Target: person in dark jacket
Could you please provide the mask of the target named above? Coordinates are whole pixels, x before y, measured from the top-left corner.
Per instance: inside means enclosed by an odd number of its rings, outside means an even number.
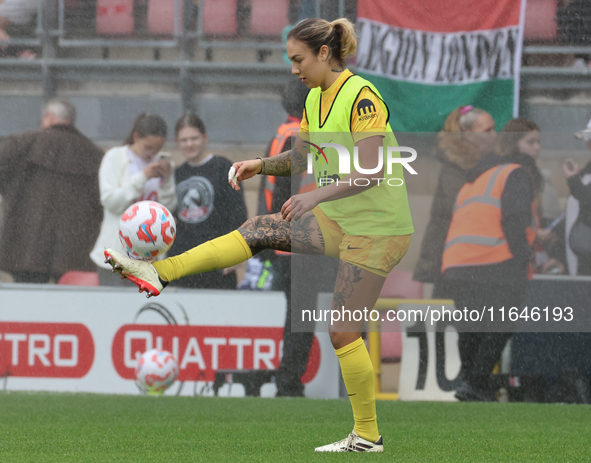
[[[488,154],[481,158],[476,167],[467,173],[467,183],[459,193],[447,238],[442,261],[443,280],[458,309],[476,310],[480,313],[485,308],[520,308],[522,303],[529,276],[535,230],[531,228],[535,196],[532,176],[528,169],[521,166],[522,157],[503,156]],[[495,389],[492,385],[490,375],[512,333],[512,323],[499,323],[497,311],[497,320],[495,324],[466,321],[459,326],[459,348],[462,367],[460,375],[462,382],[456,390],[456,399],[467,401],[495,401]]]
[[[534,273],[562,273],[564,269],[564,246],[559,244],[559,233],[556,232],[557,228],[545,229],[559,214],[558,194],[549,179],[550,172],[546,171],[547,175],[537,167],[537,161],[540,151],[540,129],[534,122],[524,118],[516,118],[507,122],[498,137],[499,152],[503,155],[509,155],[520,164],[531,174],[536,202],[534,221],[537,226],[537,238],[534,248]],[[554,208],[554,215],[549,214]]]
[[[415,268],[413,279],[418,281],[435,284],[432,298],[448,298],[449,294],[442,283],[440,273],[442,255],[448,228],[452,218],[453,206],[459,191],[466,181],[466,172],[474,167],[482,155],[492,149],[494,141],[495,126],[491,116],[485,111],[471,106],[460,106],[449,115],[445,121],[444,130],[438,134],[438,147],[437,156],[442,164],[439,174],[437,187],[431,207],[430,218],[423,238],[419,260]]]
[[[0,269],[10,273],[16,282],[44,283],[57,279],[68,270],[93,271],[95,266],[88,256],[99,233],[102,215],[98,183],[98,174],[103,152],[75,128],[76,108],[65,99],[53,99],[46,104],[42,113],[42,129],[9,137],[0,147],[0,193],[3,197],[4,221],[0,241]]]

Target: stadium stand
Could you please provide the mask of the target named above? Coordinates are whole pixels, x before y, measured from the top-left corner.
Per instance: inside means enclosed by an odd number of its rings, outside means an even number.
[[[133,0],[98,0],[96,8],[96,31],[98,35],[128,35],[134,33]]]
[[[201,31],[204,35],[211,36],[234,36],[238,33],[237,8],[237,0],[203,0],[201,4]]]
[[[250,27],[251,34],[261,36],[280,36],[283,30],[289,23],[288,17],[289,7],[289,0],[251,0]]]
[[[556,20],[557,8],[557,4],[556,0],[528,0],[526,6],[526,14],[524,28],[524,40],[530,42],[554,42],[557,38],[557,25]]]
[[[181,0],[149,0],[147,11],[147,30],[149,34],[162,35],[176,35],[182,31],[182,22],[183,12]],[[179,15],[175,14],[177,7],[177,3],[180,8]]]

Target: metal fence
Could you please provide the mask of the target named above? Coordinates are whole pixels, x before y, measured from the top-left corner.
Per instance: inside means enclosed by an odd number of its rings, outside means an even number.
[[[209,82],[238,85],[267,82],[281,85],[289,78],[289,64],[265,62],[265,57],[273,50],[282,49],[288,27],[306,14],[331,19],[344,16],[354,19],[356,15],[356,0],[199,0],[198,4],[192,0],[40,0],[35,18],[21,36],[13,36],[8,44],[15,47],[33,47],[38,59],[26,60],[11,57],[0,59],[0,79],[8,81],[23,80],[42,82],[44,98],[54,95],[57,80],[127,80],[143,82],[179,82],[182,100],[188,102],[197,85]],[[588,89],[591,82],[591,67],[573,67],[557,66],[549,61],[550,56],[591,55],[591,34],[586,10],[576,11],[569,17],[555,0],[528,0],[524,49],[524,65],[521,70],[522,87],[536,89]],[[214,59],[215,49],[257,49],[257,59],[247,63],[225,62]],[[127,59],[109,59],[111,47],[146,47],[154,49],[154,60]],[[100,47],[102,59],[79,59],[80,53],[71,53],[75,47]],[[159,61],[161,47],[179,51],[175,58]],[[195,59],[197,49],[205,49],[204,60]],[[572,0],[569,5],[588,2],[587,0]],[[584,37],[578,42],[571,40],[576,36]],[[539,56],[534,64],[531,56]]]

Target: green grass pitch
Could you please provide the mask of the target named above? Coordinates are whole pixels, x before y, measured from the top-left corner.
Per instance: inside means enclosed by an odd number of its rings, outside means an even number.
[[[265,462],[366,461],[435,462],[570,462],[591,461],[591,408],[585,405],[484,403],[413,403],[379,401],[377,405],[380,430],[384,437],[385,453],[372,455],[314,454],[313,448],[346,437],[353,425],[350,406],[347,400],[337,400],[182,397],[150,397],[83,394],[21,393],[0,393],[0,462],[132,461],[145,462],[224,462],[260,461]]]

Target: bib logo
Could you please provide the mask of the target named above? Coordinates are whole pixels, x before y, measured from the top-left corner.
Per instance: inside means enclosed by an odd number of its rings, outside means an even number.
[[[359,121],[367,120],[373,118],[377,117],[377,114],[375,104],[371,100],[367,99],[362,99],[357,106],[357,112],[359,117]]]
[[[342,176],[351,174],[351,160],[349,150],[342,145],[335,143],[324,143],[319,146],[309,142],[307,142],[315,152],[308,153],[307,170],[307,174],[313,174],[313,155],[318,159],[323,160],[329,165],[328,159],[324,152],[323,148],[332,148],[336,150],[338,155],[338,174],[329,175],[326,170],[321,176],[320,172],[317,180],[319,187],[325,186],[334,182],[350,184],[350,181],[341,181]],[[386,152],[386,174],[389,176],[393,174],[393,164],[400,164],[412,175],[417,175],[417,173],[409,163],[417,159],[417,151],[410,147],[388,146]],[[380,145],[378,156],[378,163],[377,167],[371,169],[361,168],[359,161],[358,147],[355,145],[353,156],[353,166],[356,171],[365,175],[373,175],[379,173],[384,167],[384,148]],[[402,178],[388,178],[386,182],[389,186],[402,186],[404,182]],[[371,182],[370,179],[355,179],[355,186],[368,186]],[[395,157],[395,153],[410,153],[410,157]],[[378,185],[386,179],[382,178],[372,178],[371,180],[377,180]]]

